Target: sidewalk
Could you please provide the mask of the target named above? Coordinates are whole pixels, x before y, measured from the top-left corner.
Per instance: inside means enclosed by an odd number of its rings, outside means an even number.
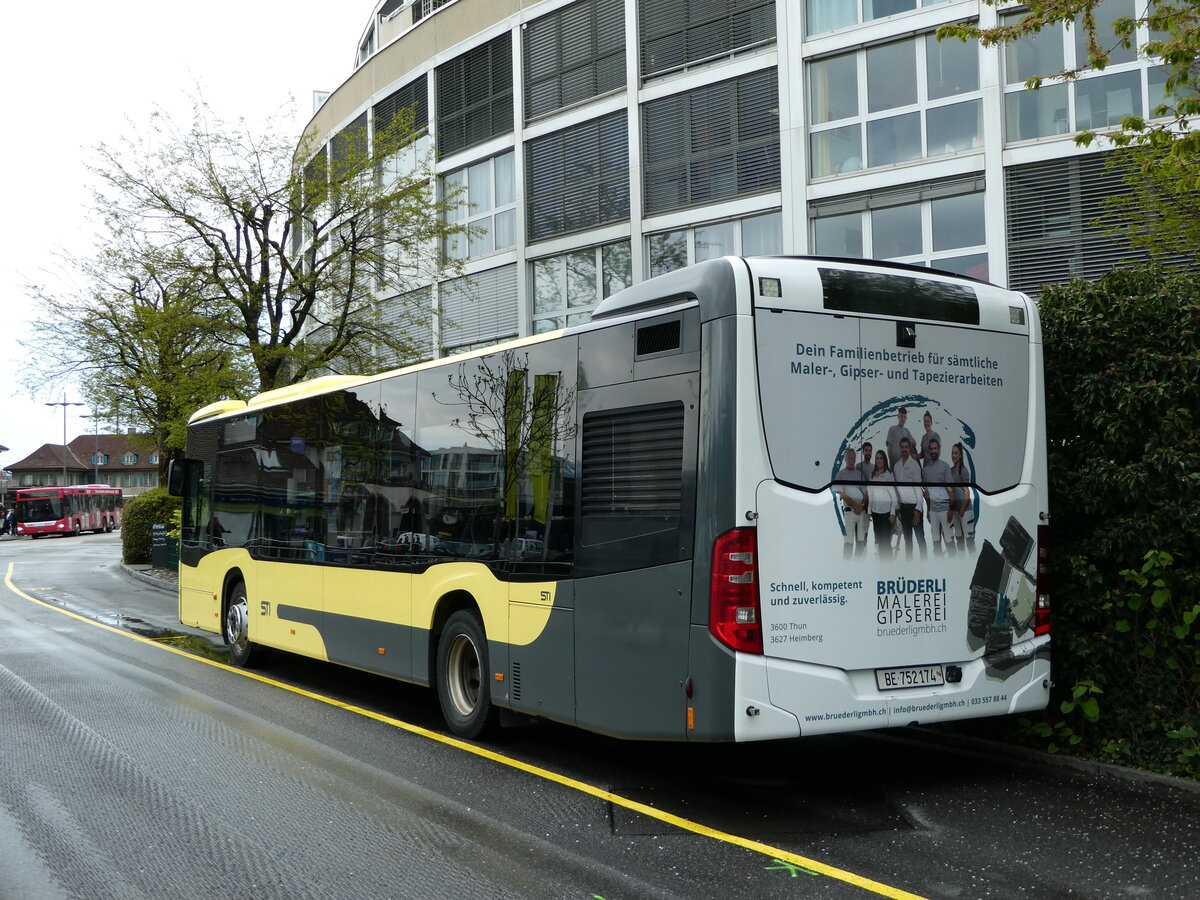
[[[180,633],[202,638],[219,647],[224,646],[220,635],[183,625],[178,621],[178,573],[174,570],[153,568],[144,564],[127,564],[122,562],[118,564],[123,574],[154,589],[150,591],[142,591],[128,597],[122,611],[122,617],[127,622],[142,622],[156,631]]]

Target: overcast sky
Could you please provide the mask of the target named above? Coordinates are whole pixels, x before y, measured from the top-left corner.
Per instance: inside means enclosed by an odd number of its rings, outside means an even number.
[[[356,45],[374,5],[373,0],[292,0],[283,4],[255,0],[210,0],[197,4],[164,3],[160,0],[60,0],[6,4],[0,36],[0,83],[7,85],[0,112],[4,120],[0,159],[4,182],[0,220],[0,441],[0,468],[7,468],[44,444],[63,441],[63,409],[43,405],[63,395],[30,397],[20,385],[20,370],[39,364],[15,343],[36,313],[24,287],[30,283],[63,284],[59,251],[87,252],[87,240],[83,220],[88,199],[86,162],[98,142],[116,143],[131,121],[143,124],[157,105],[186,122],[191,108],[187,98],[197,85],[221,119],[260,121],[294,97],[298,111],[297,134],[312,111],[312,91],[336,89],[351,73]],[[67,440],[92,431],[85,407],[68,407]],[[83,399],[69,387],[67,401]]]

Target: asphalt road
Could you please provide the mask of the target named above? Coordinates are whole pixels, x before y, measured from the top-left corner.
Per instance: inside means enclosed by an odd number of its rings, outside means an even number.
[[[0,541],[0,816],[0,898],[383,898],[726,898],[918,896],[933,898],[1200,897],[1200,793],[1193,784],[1141,779],[1104,767],[1073,769],[928,742],[906,731],[737,746],[690,746],[620,742],[549,724],[509,730],[485,745],[447,738],[428,691],[281,654],[254,677],[184,651],[170,594],[131,578],[118,567],[119,536]]]

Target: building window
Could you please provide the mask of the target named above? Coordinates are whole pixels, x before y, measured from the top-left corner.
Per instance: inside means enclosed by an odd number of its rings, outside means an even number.
[[[414,0],[412,7],[412,22],[415,24],[452,0]]]
[[[423,76],[401,88],[374,105],[373,110],[373,120],[374,130],[377,135],[391,126],[398,116],[411,116],[413,134],[424,133],[428,127],[427,79]]]
[[[646,212],[650,214],[780,189],[779,105],[776,70],[768,69],[648,103],[643,106],[643,187]]]
[[[622,88],[625,83],[625,33],[623,0],[584,0],[530,22],[524,31],[525,91],[525,116],[527,120],[558,111],[596,96]]]
[[[699,262],[727,255],[745,256],[777,255],[782,253],[782,219],[779,211],[766,214],[705,224],[700,226],[649,235],[647,239],[647,268],[649,278]]]
[[[532,333],[541,333],[589,321],[593,310],[600,301],[633,284],[629,241],[621,241],[536,260],[531,263],[533,290]]]
[[[1099,221],[1104,211],[1103,202],[1106,197],[1128,194],[1120,169],[1108,165],[1109,153],[1065,158],[1011,167],[1005,171],[1005,193],[1009,254],[1009,288],[1039,294],[1045,284],[1064,281],[1074,277],[1097,278],[1123,262],[1146,259],[1147,253],[1112,235]]]
[[[329,144],[330,152],[330,179],[333,184],[336,203],[336,194],[340,182],[347,178],[349,173],[360,171],[369,154],[367,125],[369,116],[364,112],[332,137]]]
[[[985,227],[983,182],[980,178],[962,181],[929,184],[899,190],[838,199],[815,204],[810,209],[813,253],[824,256],[882,259],[921,265],[985,280],[989,278]]]
[[[443,355],[497,342],[518,335],[519,323],[515,263],[444,282],[439,287],[441,315],[440,324],[440,339]]]
[[[1143,115],[1165,101],[1165,75],[1159,66],[1146,67],[1137,57],[1137,50],[1116,45],[1110,49],[1109,64],[1103,71],[1088,69],[1084,29],[1056,24],[1004,48],[1005,113],[1006,140],[1011,143],[1090,129],[1101,129],[1119,125],[1123,117]],[[1120,17],[1133,17],[1138,13],[1133,0],[1108,0],[1096,9],[1096,26],[1101,35],[1112,33],[1112,23]],[[1029,78],[1074,69],[1085,70],[1073,83],[1048,83],[1030,92],[1024,85]],[[1016,25],[1025,14],[1019,13],[1002,17],[1001,25]],[[1135,46],[1150,40],[1150,34],[1143,29],[1137,32]]]
[[[776,34],[774,0],[641,0],[639,4],[640,64],[641,74],[645,77],[724,57],[734,52],[774,41]]]
[[[436,89],[439,150],[444,157],[514,130],[511,37],[506,33],[479,47],[437,68],[437,82]]]
[[[120,457],[120,463],[126,465],[135,465],[138,461],[138,455],[132,452],[127,452]]]
[[[434,355],[433,331],[429,321],[429,314],[432,307],[432,287],[424,287],[378,301],[375,308],[377,325],[388,329],[394,334],[403,334],[409,345],[406,352],[393,351],[383,347],[379,348],[381,362],[385,368],[395,368],[431,359]]]
[[[457,191],[458,203],[447,212],[447,223],[468,226],[469,232],[449,235],[444,241],[444,251],[447,256],[457,259],[472,258],[515,247],[516,203],[514,153],[510,151],[449,173],[444,178],[447,197]]]
[[[910,11],[920,7],[928,7],[945,3],[949,0],[806,0],[806,35],[814,35],[857,24],[861,21],[870,21]]]
[[[360,66],[368,60],[376,52],[376,32],[375,27],[373,24],[368,30],[367,34],[360,46],[356,62],[356,66]]]
[[[971,42],[939,41],[931,34],[811,62],[807,69],[813,127],[810,139],[811,175],[815,178],[982,148],[982,114],[977,45]]]
[[[629,217],[629,171],[627,120],[624,112],[619,112],[532,140],[526,146],[526,189],[528,200],[528,238],[533,241],[624,220]]]
[[[97,466],[107,465],[109,463],[110,459],[109,455],[101,453],[94,453],[91,458],[92,465]],[[157,462],[156,458],[154,461]]]

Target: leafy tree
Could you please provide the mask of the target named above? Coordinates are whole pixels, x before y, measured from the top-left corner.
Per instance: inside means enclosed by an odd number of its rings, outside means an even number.
[[[1117,48],[1135,48],[1138,26],[1149,28],[1150,39],[1136,48],[1143,56],[1160,58],[1165,74],[1165,102],[1151,111],[1149,118],[1138,115],[1125,116],[1118,130],[1105,134],[1103,139],[1122,150],[1112,162],[1120,168],[1132,194],[1109,203],[1113,227],[1156,254],[1197,257],[1200,246],[1200,132],[1193,126],[1200,111],[1200,10],[1192,0],[1136,0],[1137,16],[1109,18],[1097,13],[1104,0],[1024,0],[1027,14],[987,29],[972,23],[955,23],[938,28],[938,38],[978,39],[986,46],[1012,43],[1059,24],[1083,31],[1087,55],[1075,69],[1037,74],[1026,82],[1028,89],[1039,89],[1047,79],[1075,80],[1086,69],[1104,70]],[[1078,134],[1075,141],[1084,147],[1099,139],[1094,131],[1086,130]],[[983,0],[990,5],[999,5],[999,0]]]
[[[218,306],[206,298],[203,286],[173,252],[140,244],[130,247],[113,242],[93,258],[71,262],[86,287],[75,293],[53,293],[38,287],[30,289],[41,307],[32,338],[22,344],[41,363],[26,370],[26,386],[34,391],[69,378],[76,379],[95,417],[151,434],[165,471],[166,461],[183,450],[187,417],[196,409],[223,397],[249,395],[254,376]]]
[[[131,136],[118,146],[101,145],[93,171],[100,181],[94,204],[103,228],[125,246],[144,246],[171,255],[173,280],[195,285],[216,315],[232,327],[255,372],[259,390],[268,390],[329,371],[375,371],[383,358],[411,357],[419,344],[412,331],[427,323],[429,312],[414,304],[404,311],[409,328],[385,327],[376,314],[375,295],[402,294],[456,267],[440,253],[444,239],[463,230],[447,222],[445,212],[456,196],[437,197],[428,160],[417,153],[411,113],[397,115],[368,142],[365,124],[352,125],[319,150],[311,135],[297,143],[275,119],[256,132],[242,120],[231,126],[221,122],[201,100],[196,102],[191,123],[184,128],[159,113],[143,137]]]

